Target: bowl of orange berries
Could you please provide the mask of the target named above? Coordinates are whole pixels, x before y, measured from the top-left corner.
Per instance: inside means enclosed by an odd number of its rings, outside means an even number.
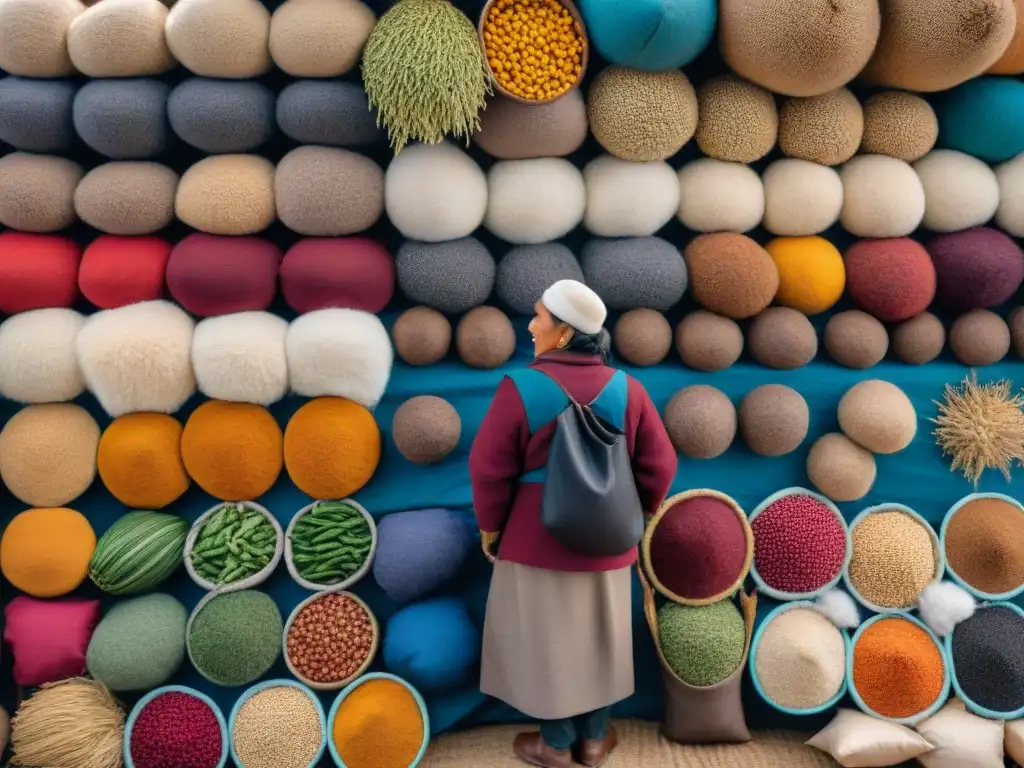
[[[515,101],[526,104],[542,104],[554,101],[579,86],[588,65],[589,47],[582,18],[572,0],[488,0],[483,9],[478,27],[485,63],[498,93]]]

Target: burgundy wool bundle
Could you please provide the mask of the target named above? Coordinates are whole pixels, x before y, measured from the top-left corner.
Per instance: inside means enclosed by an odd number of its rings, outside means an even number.
[[[937,300],[945,308],[957,311],[998,307],[1010,299],[1017,291],[1024,279],[1024,253],[1012,238],[1000,231],[987,227],[976,227],[971,229],[937,236],[927,246],[935,266],[937,277]]]
[[[186,237],[173,248],[167,264],[166,281],[172,297],[184,310],[201,317],[207,317],[247,311],[262,311],[269,307],[276,294],[278,273],[282,257],[281,251],[273,242],[255,237],[231,237],[195,233]]]
[[[846,271],[846,288],[851,298],[859,308],[883,322],[897,322],[914,317],[927,309],[936,294],[936,271],[928,252],[923,246],[909,238],[864,239],[851,245],[844,255]]]
[[[144,706],[133,725],[130,742],[130,752],[135,768],[215,768],[219,763],[223,747],[221,729],[216,715],[207,703],[196,697],[183,692],[171,691],[158,696]]]
[[[358,236],[339,238],[309,238],[298,241],[286,253],[280,269],[281,290],[286,303],[299,314],[329,308],[348,308],[376,314],[384,309],[393,298],[396,282],[396,268],[394,258],[382,244],[370,238]]]

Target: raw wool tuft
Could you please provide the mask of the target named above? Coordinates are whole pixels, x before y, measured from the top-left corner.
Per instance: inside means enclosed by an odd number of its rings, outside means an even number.
[[[29,233],[50,233],[67,228],[75,222],[74,192],[85,172],[77,163],[61,157],[14,152],[0,158],[0,226]]]
[[[666,70],[683,67],[691,63],[712,42],[717,18],[717,2],[712,0],[587,0],[582,0],[578,5],[592,43],[603,59],[614,64],[650,71]]]
[[[473,237],[437,243],[407,242],[401,245],[396,255],[397,284],[401,292],[412,301],[432,307],[448,314],[458,314],[484,303],[493,292],[496,270],[495,261],[485,246]]]
[[[849,389],[841,398],[838,407],[838,423],[843,432],[856,443],[875,454],[894,454],[908,447],[917,433],[917,415],[910,399],[898,386],[886,381],[873,379],[859,382]]]
[[[71,307],[78,298],[77,281],[82,251],[72,239],[64,236],[30,234],[8,230],[0,233],[0,311],[7,314],[54,307]]]
[[[71,309],[52,308],[31,311],[14,315],[0,323],[0,395],[14,401],[28,404],[69,401],[78,397],[86,389],[76,354],[76,339],[85,321],[81,314]]]
[[[909,238],[889,238],[885,239],[868,239],[853,243],[847,250],[844,258],[847,278],[846,282],[847,292],[857,306],[882,321],[893,322],[909,319],[925,311],[935,297],[937,283],[936,268],[924,246]]]
[[[591,239],[584,244],[580,261],[586,284],[596,292],[611,310],[625,310],[643,307],[664,311],[673,307],[682,299],[688,284],[688,269],[682,255],[670,242],[658,237],[645,238]]]
[[[356,67],[376,21],[375,13],[360,0],[288,0],[276,9],[271,18],[269,32],[269,52],[278,68],[295,77],[337,77],[348,73]]]
[[[806,460],[807,477],[821,493],[836,502],[847,502],[859,500],[868,494],[874,484],[877,474],[874,456],[868,451],[857,445],[846,436],[838,433],[827,433],[818,439],[811,447]]]
[[[741,356],[744,344],[743,334],[738,324],[732,319],[703,310],[697,310],[686,315],[677,325],[675,333],[675,346],[684,365],[696,370],[707,372],[714,372],[726,369],[735,363]]]
[[[679,209],[680,183],[674,170],[665,162],[634,163],[621,160],[612,155],[602,155],[588,163],[583,170],[583,179],[586,186],[586,196],[584,224],[591,234],[602,237],[640,237],[653,235],[670,222]]]
[[[114,78],[87,81],[77,92],[73,105],[73,120],[76,132],[84,143],[98,153],[115,160],[142,160],[154,158],[166,151],[173,138],[167,120],[167,103],[171,85],[158,78]]]
[[[745,235],[730,233],[701,234],[687,245],[685,256],[693,298],[705,308],[734,319],[741,319],[754,316],[766,308],[772,301],[779,286],[779,273],[769,253],[753,240]]]
[[[646,308],[639,308],[624,313],[615,324],[612,334],[615,349],[619,356],[632,365],[642,367],[657,365],[665,360],[673,344],[673,329],[662,313]]]
[[[850,159],[857,151],[863,138],[864,121],[862,108],[853,93],[846,88],[839,88],[821,95],[805,98],[791,98],[784,101],[779,111],[779,148],[785,155],[830,166],[838,165]]]
[[[164,74],[177,65],[167,46],[164,32],[168,11],[166,6],[158,0],[104,0],[91,7],[72,21],[67,34],[68,53],[75,68],[82,74],[92,78],[138,77]]]
[[[832,588],[814,600],[813,608],[827,618],[836,626],[843,629],[855,629],[861,622],[858,608],[853,598],[847,593],[837,588]]]
[[[0,140],[17,150],[44,153],[64,154],[77,142],[72,116],[73,101],[77,88],[73,82],[66,80],[43,80],[9,76],[0,80]]]
[[[690,458],[699,459],[714,459],[726,452],[734,440],[737,430],[737,416],[735,407],[726,395],[716,388],[705,385],[692,385],[679,390],[666,405],[663,417],[667,431],[677,450]]]
[[[719,43],[723,57],[733,71],[771,91],[789,96],[808,97],[824,94],[852,81],[868,62],[879,36],[881,17],[877,0],[807,0],[797,3],[786,0],[721,0],[720,5]]]
[[[778,134],[779,118],[773,94],[763,88],[732,74],[723,74],[705,81],[697,90],[699,118],[695,138],[702,153],[710,158],[731,162],[752,163],[769,154],[775,146]]]
[[[88,172],[77,184],[73,198],[76,214],[87,224],[105,233],[124,236],[136,236],[152,234],[169,226],[174,218],[174,204],[179,176],[171,169],[157,162],[107,162]]]
[[[855,236],[872,238],[903,237],[909,235],[917,229],[924,216],[926,203],[924,189],[912,166],[900,160],[882,155],[860,155],[849,160],[840,171],[844,192],[844,200],[840,218],[843,228]]]
[[[794,309],[809,315],[819,314],[831,308],[842,296],[846,283],[846,267],[842,256],[833,244],[820,236],[804,237],[782,237],[771,240],[764,246],[778,269],[779,285],[774,300],[776,304]]]
[[[573,153],[582,146],[588,135],[586,103],[580,89],[573,89],[554,101],[537,104],[523,104],[496,94],[489,102],[480,116],[480,128],[473,133],[473,140],[480,149],[498,160],[516,160],[543,157],[562,157]]]
[[[817,163],[795,158],[784,158],[772,162],[765,170],[762,177],[764,192],[764,211],[763,224],[766,230],[778,236],[801,236],[816,235],[828,229],[838,221],[842,210],[844,196],[842,179],[835,169]]]
[[[229,79],[255,78],[268,72],[272,66],[269,45],[271,13],[259,0],[176,0],[168,15],[165,29],[168,48],[181,64],[196,75]]]
[[[439,242],[467,237],[482,224],[488,208],[488,178],[469,155],[450,143],[432,144],[415,145],[407,147],[389,163],[385,176],[385,208],[388,218],[405,238],[426,242]]]
[[[950,581],[940,581],[928,585],[920,594],[917,606],[923,621],[940,637],[947,637],[957,625],[973,616],[977,606],[973,597],[964,589]]]
[[[893,352],[904,364],[920,365],[933,361],[941,354],[946,342],[946,333],[942,322],[934,315],[928,312],[923,312],[915,317],[898,324],[891,333],[891,341]]]
[[[797,449],[809,433],[810,411],[806,400],[794,389],[779,384],[766,384],[751,390],[743,399],[738,410],[739,427],[741,435],[748,448],[760,456],[773,457],[785,455]]]
[[[768,307],[755,317],[748,328],[746,345],[752,357],[760,364],[776,370],[791,370],[802,367],[812,361],[817,353],[818,343],[816,332],[809,319],[800,311],[786,307]]]
[[[989,310],[983,309],[973,309],[957,317],[952,324],[949,334],[949,345],[956,359],[965,365],[978,367],[995,364],[1004,359],[1010,350],[1012,338],[1008,325],[1000,316]]]
[[[864,133],[860,149],[860,153],[887,155],[909,163],[916,161],[932,150],[938,138],[938,120],[932,107],[925,99],[915,94],[894,90],[877,92],[869,97],[863,106],[864,122]]]
[[[938,235],[927,244],[927,250],[935,266],[937,281],[936,299],[939,304],[951,310],[997,307],[1013,297],[1024,280],[1024,253],[1015,241],[1004,233],[989,227],[978,227],[963,231]]]
[[[874,366],[885,357],[889,344],[888,334],[884,325],[878,320],[865,312],[858,310],[847,310],[833,315],[826,324],[823,336],[824,345],[828,353],[835,362],[845,367],[863,370]]]
[[[298,395],[306,397],[334,396],[349,399],[367,408],[374,408],[383,396],[391,373],[393,353],[390,337],[382,323],[375,315],[351,309],[324,309],[302,315],[290,324],[286,339],[287,360],[292,390]]]
[[[498,368],[509,360],[515,352],[516,338],[515,331],[508,317],[499,309],[489,306],[481,306],[471,310],[462,317],[455,330],[455,343],[459,356],[466,365],[473,368],[487,370]]]
[[[166,266],[166,283],[171,295],[186,311],[199,316],[208,316],[267,309],[275,298],[282,255],[278,246],[268,239],[249,237],[225,237],[194,233],[181,240],[172,250]]]
[[[678,172],[679,200],[678,217],[687,228],[699,232],[746,232],[760,225],[765,211],[765,192],[761,180],[753,169],[743,164],[704,158],[685,164]]]
[[[74,68],[67,51],[67,34],[71,24],[87,7],[77,0],[5,0],[0,6],[0,68],[10,75],[38,78],[64,77],[73,74]]]
[[[540,158],[531,160],[501,161],[492,166],[487,177],[487,206],[483,224],[490,232],[508,242],[518,244],[538,244],[561,238],[578,226],[583,219],[587,204],[587,191],[582,174],[570,161],[560,158]]]
[[[275,168],[267,159],[254,155],[237,154],[206,157],[190,167],[180,179],[175,202],[175,213],[182,222],[198,230],[209,234],[238,236],[256,234],[266,229],[274,222],[276,214],[274,187]]]
[[[276,119],[281,132],[299,144],[351,147],[387,145],[387,133],[377,125],[377,112],[369,106],[367,95],[359,84],[334,80],[300,80],[287,85],[277,94]]]
[[[443,398],[432,396],[417,396],[403,402],[396,411],[392,423],[392,439],[400,454],[410,462],[419,465],[433,465],[443,461],[457,448],[461,433],[461,420],[455,408]]]
[[[193,77],[183,81],[170,93],[167,104],[168,122],[177,136],[190,145],[208,154],[249,152],[265,144],[273,138],[276,94],[260,81],[238,81]]]
[[[665,160],[673,156],[693,137],[697,127],[698,107],[696,92],[686,75],[680,70],[648,72],[613,65],[605,68],[592,80],[587,100],[587,111],[591,133],[606,151],[624,160],[638,162]]]
[[[999,189],[999,204],[996,214],[996,223],[1000,229],[1014,237],[1024,237],[1024,153],[1011,160],[1005,162],[996,167],[995,173]]]
[[[176,305],[165,301],[150,301],[98,312],[88,317],[77,337],[77,356],[86,385],[109,415],[115,417],[131,412],[148,411],[174,414],[196,390],[191,360],[191,350],[194,328],[193,320]]]
[[[198,389],[209,398],[226,401],[252,403],[268,406],[283,398],[288,393],[289,381],[285,344],[289,324],[282,318],[267,312],[254,311],[230,314],[203,320],[196,325],[192,343],[192,363]]]
[[[995,173],[986,163],[962,152],[941,149],[933,151],[915,163],[913,167],[921,181],[925,194],[926,205],[922,225],[926,228],[936,232],[954,232],[985,224],[995,215],[1000,204],[1000,186]]]
[[[440,361],[447,355],[451,345],[452,333],[451,323],[439,310],[424,306],[417,306],[403,312],[397,319],[392,327],[392,336],[395,352],[402,361],[409,365],[418,367],[432,365]]]
[[[582,269],[574,253],[566,246],[560,243],[517,246],[507,252],[498,263],[495,281],[496,296],[515,313],[532,317],[535,311],[534,306],[545,290],[559,280],[568,279],[580,282],[584,280]]]

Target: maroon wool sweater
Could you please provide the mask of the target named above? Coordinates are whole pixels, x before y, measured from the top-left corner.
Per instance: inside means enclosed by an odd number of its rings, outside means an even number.
[[[557,424],[553,421],[531,436],[523,402],[512,380],[504,377],[476,436],[470,454],[470,471],[475,512],[480,531],[502,532],[498,554],[502,559],[520,564],[557,571],[605,571],[629,567],[637,561],[636,548],[614,557],[592,557],[579,554],[563,546],[547,532],[541,521],[542,483],[519,483],[520,476],[544,465]],[[665,498],[677,469],[677,456],[659,414],[644,387],[629,376],[625,431],[638,491],[646,515],[654,514]],[[530,366],[551,375],[581,403],[592,402],[616,371],[602,363],[599,357],[558,351],[543,354]]]

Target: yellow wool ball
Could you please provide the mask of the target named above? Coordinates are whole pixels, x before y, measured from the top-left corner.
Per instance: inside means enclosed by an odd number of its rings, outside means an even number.
[[[818,314],[832,307],[842,296],[845,286],[846,274],[842,255],[829,241],[817,236],[801,237],[780,237],[769,242],[765,247],[775,263],[779,274],[779,286],[775,299],[778,304],[798,310],[808,315]]]
[[[199,406],[189,418],[182,433],[181,450],[184,465],[191,478],[207,493],[223,501],[254,500],[266,493],[276,482],[283,465],[283,437],[280,427],[266,408],[253,404],[210,400]]]
[[[347,497],[365,486],[377,469],[381,454],[381,434],[372,413],[361,405],[345,398],[322,397],[309,401],[293,415],[285,430],[284,445],[285,466],[292,481],[303,492],[316,499],[333,499]]]
[[[114,420],[103,433],[99,443],[97,462],[100,478],[110,493],[127,506],[138,509],[158,510],[170,505],[186,492],[190,483],[181,455],[181,439],[183,428],[180,422],[172,416],[160,413],[141,412],[123,415]]]
[[[97,540],[89,521],[78,511],[64,507],[29,509],[15,516],[7,527],[0,542],[0,567],[5,578],[18,589],[37,598],[57,597],[71,592],[84,582]]]

